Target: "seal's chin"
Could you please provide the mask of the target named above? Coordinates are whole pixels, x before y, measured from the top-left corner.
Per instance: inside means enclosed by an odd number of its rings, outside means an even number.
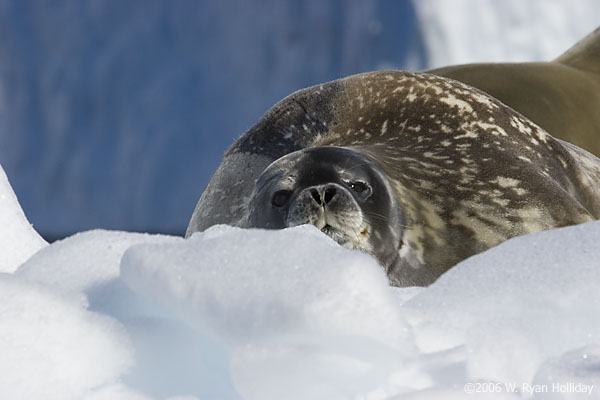
[[[352,249],[362,249],[357,238],[356,230],[346,226],[335,219],[335,217],[330,216],[326,219],[321,211],[318,216],[306,214],[300,216],[296,215],[297,219],[287,221],[287,226],[290,227],[307,224],[314,226],[333,240],[344,247]]]
[[[329,235],[331,233],[335,231],[335,228],[328,224],[326,224],[321,230],[322,232]]]
[[[315,220],[309,217],[306,218],[309,222],[335,241],[339,244],[347,247],[348,243],[352,242],[351,237],[347,232],[350,231],[334,217],[331,212],[327,214],[325,210],[319,210],[318,216]]]
[[[326,225],[320,230],[339,244],[345,247],[350,248],[357,248],[353,242],[349,236],[342,230],[336,229],[330,225]]]
[[[350,241],[350,239],[347,234],[344,233],[343,230],[339,230],[328,224],[324,225],[320,230],[324,233],[343,246],[347,245]]]
[[[316,226],[325,234],[342,246],[350,249],[367,251],[369,246],[365,246],[365,241],[368,240],[368,228],[360,229],[354,229],[346,227],[336,226],[325,223],[322,227]]]

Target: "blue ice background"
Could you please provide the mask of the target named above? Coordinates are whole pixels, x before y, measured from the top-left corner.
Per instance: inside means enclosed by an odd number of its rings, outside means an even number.
[[[423,68],[427,62],[411,1],[369,1],[191,0],[165,1],[158,0],[84,1],[0,0],[0,159],[25,212],[36,229],[51,239],[94,227],[182,234],[198,198],[217,166],[225,149],[272,105],[294,90],[354,73],[385,68]]]

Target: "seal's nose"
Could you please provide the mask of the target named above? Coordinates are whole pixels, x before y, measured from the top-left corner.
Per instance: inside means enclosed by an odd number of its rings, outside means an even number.
[[[314,188],[313,187],[310,191],[312,197],[317,204],[321,205],[321,198],[318,190]]]
[[[329,186],[323,186],[321,187],[311,188],[310,193],[314,201],[319,205],[325,205],[329,203],[334,197],[336,193],[336,188]]]
[[[332,187],[325,189],[323,199],[324,197],[324,203],[327,204],[332,200],[336,193],[336,189]]]

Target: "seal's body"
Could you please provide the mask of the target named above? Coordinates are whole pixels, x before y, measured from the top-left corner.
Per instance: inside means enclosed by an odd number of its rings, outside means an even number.
[[[232,145],[199,201],[188,228],[187,235],[217,223],[270,228],[278,228],[311,222],[344,246],[359,249],[375,256],[386,270],[393,285],[427,285],[459,261],[517,235],[589,221],[600,217],[600,160],[579,148],[554,138],[529,120],[488,95],[453,80],[428,74],[397,71],[381,71],[357,75],[299,91],[278,103],[252,128]]]
[[[427,72],[457,80],[479,89],[503,102],[532,120],[553,136],[577,145],[600,157],[600,29],[597,29],[555,60],[548,62],[522,63],[492,63],[457,65],[432,70]]]

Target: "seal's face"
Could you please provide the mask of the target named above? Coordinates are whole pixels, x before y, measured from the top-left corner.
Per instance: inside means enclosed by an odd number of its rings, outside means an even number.
[[[361,250],[376,257],[384,267],[389,267],[398,255],[401,235],[401,215],[387,177],[377,164],[355,149],[328,146],[311,148],[294,152],[277,160],[267,167],[257,181],[249,202],[247,221],[249,227],[277,229],[305,224],[312,224],[343,246]]]

